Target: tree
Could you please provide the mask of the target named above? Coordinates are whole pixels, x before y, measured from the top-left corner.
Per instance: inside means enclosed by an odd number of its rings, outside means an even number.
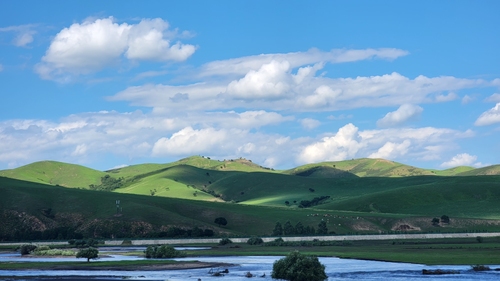
[[[433,218],[432,221],[432,225],[437,226],[439,225],[440,220],[437,218]]]
[[[88,248],[79,250],[76,255],[76,258],[87,258],[87,262],[89,262],[91,258],[92,259],[97,259],[98,257],[98,249],[91,247]]]
[[[227,225],[227,220],[223,217],[219,217],[217,218],[216,218],[214,222],[219,225],[219,228],[221,225],[225,225],[223,226]]]
[[[325,266],[320,263],[317,257],[313,256],[308,256],[300,254],[298,251],[295,251],[290,253],[285,257],[273,263],[272,279],[282,279],[292,281],[322,281],[327,279],[325,271]]]
[[[290,221],[288,221],[284,224],[283,231],[284,235],[290,235],[295,234],[295,229],[292,225]]]
[[[318,225],[317,234],[328,234],[328,229],[325,221],[322,220]]]
[[[283,230],[282,226],[280,222],[277,222],[274,229],[272,233],[273,236],[279,236],[283,235]]]
[[[305,234],[305,229],[302,223],[300,222],[298,222],[295,227],[295,233],[301,235]]]
[[[441,216],[441,222],[443,223],[447,223],[447,225],[450,221],[450,218],[446,215],[442,215],[444,216]]]

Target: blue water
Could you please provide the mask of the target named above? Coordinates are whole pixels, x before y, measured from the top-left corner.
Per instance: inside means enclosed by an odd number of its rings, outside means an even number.
[[[0,270],[0,280],[5,280],[5,276],[15,276],[22,278],[16,280],[47,280],[39,276],[55,280],[60,278],[86,280],[90,280],[97,277],[101,278],[143,280],[167,280],[171,281],[190,280],[222,280],[250,280],[244,275],[248,272],[252,273],[259,280],[272,280],[271,275],[273,262],[283,257],[279,256],[251,256],[249,257],[197,257],[196,260],[208,262],[220,262],[234,264],[236,266],[226,267],[230,272],[223,277],[215,277],[208,274],[209,269],[178,270],[146,271],[80,271],[40,270],[18,271]],[[320,258],[320,262],[325,265],[329,281],[360,280],[398,281],[424,280],[428,281],[441,280],[500,280],[500,271],[476,272],[472,271],[469,266],[428,266],[416,264],[383,262],[333,258]],[[458,270],[461,274],[432,276],[422,274],[422,269]],[[40,261],[40,258],[23,258],[18,255],[9,255],[1,254],[0,262],[19,260],[28,261]],[[115,260],[144,259],[141,257],[130,257],[118,255],[99,260]],[[75,260],[72,258],[47,258],[51,261],[63,261]],[[193,260],[193,258],[182,258],[177,260]],[[222,270],[226,268],[219,268],[213,270]],[[492,266],[492,268],[500,268],[499,266]]]

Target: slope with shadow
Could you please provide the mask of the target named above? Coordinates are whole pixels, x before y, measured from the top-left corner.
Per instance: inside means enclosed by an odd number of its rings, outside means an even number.
[[[0,176],[27,181],[54,185],[58,185],[66,187],[73,187],[88,188],[90,184],[99,184],[101,179],[106,173],[88,168],[83,166],[53,161],[40,161],[23,166],[18,168],[0,171]]]
[[[78,189],[73,189],[35,183],[0,177],[0,215],[0,239],[8,239],[20,233],[41,233],[52,229],[68,229],[87,237],[121,238],[119,237],[145,237],[161,231],[166,231],[168,227],[177,227],[189,229],[196,227],[211,229],[220,234],[243,235],[269,235],[277,221],[285,222],[290,221],[294,223],[302,222],[304,226],[317,226],[322,218],[309,216],[310,211],[305,209],[292,209],[222,203],[136,195]],[[218,217],[225,217],[229,223],[221,228],[213,221]],[[121,212],[117,212],[115,201],[120,199]],[[358,213],[340,212],[344,215],[356,216]],[[337,212],[315,211],[326,214],[341,214]]]
[[[426,177],[431,181],[422,181],[423,177],[406,178],[406,183],[399,182],[399,179],[385,178],[381,184],[394,187],[385,190],[381,189],[374,192],[359,191],[357,195],[318,206],[320,208],[334,210],[341,210],[382,213],[405,214],[432,216],[440,216],[444,214],[456,217],[470,217],[489,219],[500,219],[500,176],[452,176],[448,177]],[[360,184],[364,184],[363,179],[353,188],[358,189]],[[415,181],[407,181],[411,179]]]

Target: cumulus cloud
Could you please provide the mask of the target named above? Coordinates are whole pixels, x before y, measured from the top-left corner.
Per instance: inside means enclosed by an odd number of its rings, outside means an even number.
[[[466,153],[461,153],[463,154],[458,154],[453,157],[452,159],[441,164],[441,167],[446,168],[450,168],[460,166],[475,166],[477,165],[473,163],[477,160],[477,156],[468,154]]]
[[[35,29],[36,25],[33,25],[29,24],[31,25],[26,25],[12,26],[0,28],[0,32],[14,32],[16,35],[14,39],[12,40],[12,44],[18,47],[26,47],[26,46],[34,41],[34,35],[37,33]]]
[[[405,104],[432,103],[436,102],[436,95],[443,91],[454,91],[486,85],[488,81],[471,79],[464,79],[452,77],[431,77],[419,76],[413,79],[394,73],[378,76],[347,78],[331,78],[320,76],[305,76],[300,83],[294,80],[295,74],[287,68],[287,64],[274,61],[248,73],[242,78],[228,82],[202,82],[194,84],[180,85],[148,85],[131,87],[109,98],[113,100],[128,101],[135,105],[159,108],[166,111],[171,110],[178,110],[181,105],[184,110],[192,110],[199,109],[212,110],[236,108],[309,112],[343,110],[366,107],[398,106]],[[187,93],[191,99],[181,104],[173,104],[170,99],[178,93]]]
[[[350,123],[340,128],[333,136],[327,136],[302,147],[297,157],[297,163],[308,163],[324,161],[336,161],[364,157],[394,159],[408,155],[422,159],[435,157],[446,147],[454,146],[457,139],[471,137],[475,134],[469,131],[462,132],[454,130],[448,129],[428,127],[422,128],[416,128],[369,130],[360,131],[357,127]]]
[[[306,146],[298,156],[298,162],[303,163],[308,163],[324,161],[336,161],[343,160],[354,157],[359,150],[363,145],[359,136],[357,127],[350,123],[339,129],[337,133],[333,136],[325,137],[315,143]]]
[[[142,60],[165,61],[169,60],[180,61],[185,60],[194,53],[196,47],[178,42],[172,45],[167,31],[169,24],[161,19],[143,19],[137,24],[117,23],[113,17],[99,19],[90,19],[80,23],[76,23],[60,31],[52,41],[41,62],[35,66],[35,71],[44,79],[68,79],[73,75],[88,74],[119,63],[123,55],[127,58],[133,60]]]
[[[499,102],[491,109],[487,111],[482,113],[475,122],[476,127],[477,126],[484,126],[491,125],[496,123],[500,123],[500,102]]]
[[[282,62],[272,61],[270,63],[262,65],[258,71],[250,70],[243,78],[237,81],[232,81],[227,88],[227,92],[234,97],[246,99],[246,98],[253,99],[257,99],[262,97],[267,98],[274,98],[280,96],[290,88],[286,80],[288,75],[286,75],[290,68],[290,64],[286,61]]]
[[[163,137],[156,141],[153,147],[152,153],[154,156],[169,155],[181,155],[198,154],[204,152],[217,150],[221,148],[230,136],[228,131],[224,130],[216,130],[211,128],[196,130],[190,127],[186,127],[180,131],[175,133],[169,138]]]
[[[406,123],[419,117],[424,110],[420,106],[409,104],[403,104],[395,111],[387,113],[383,118],[377,121],[377,127],[389,127],[398,126]]]
[[[405,140],[401,143],[387,142],[381,147],[376,152],[369,155],[368,158],[374,158],[393,159],[399,156],[405,155],[408,151],[411,144],[411,141],[407,140]]]
[[[305,118],[300,121],[300,122],[303,128],[304,127],[306,129],[313,129],[321,125],[321,122],[315,119],[309,118]]]

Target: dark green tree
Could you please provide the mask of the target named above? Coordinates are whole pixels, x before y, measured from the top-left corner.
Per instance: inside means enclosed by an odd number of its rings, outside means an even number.
[[[295,229],[292,225],[290,221],[288,221],[284,224],[283,231],[284,235],[290,235],[295,234]]]
[[[317,257],[313,256],[308,256],[300,254],[298,251],[295,251],[290,253],[284,258],[277,261],[273,264],[272,279],[280,279],[292,281],[322,281],[327,279],[325,271],[325,266],[320,263]]]
[[[277,222],[274,229],[272,233],[273,236],[279,236],[283,235],[283,230],[282,226],[280,222]]]
[[[441,216],[441,222],[443,223],[447,223],[447,225],[450,221],[450,218],[446,215],[442,215],[444,216]]]
[[[298,222],[295,227],[295,233],[299,235],[301,235],[305,234],[305,229],[302,223],[300,222]]]
[[[98,249],[91,247],[88,248],[79,250],[76,255],[76,258],[86,258],[88,263],[90,260],[91,259],[97,259],[98,257],[98,253],[99,253]]]
[[[432,225],[437,226],[439,225],[440,220],[437,218],[433,218],[432,221]]]
[[[328,229],[325,221],[322,220],[318,225],[317,234],[328,234]]]
[[[222,224],[223,226],[227,225],[227,220],[223,217],[217,217],[214,221],[215,223],[219,225],[219,228]]]

